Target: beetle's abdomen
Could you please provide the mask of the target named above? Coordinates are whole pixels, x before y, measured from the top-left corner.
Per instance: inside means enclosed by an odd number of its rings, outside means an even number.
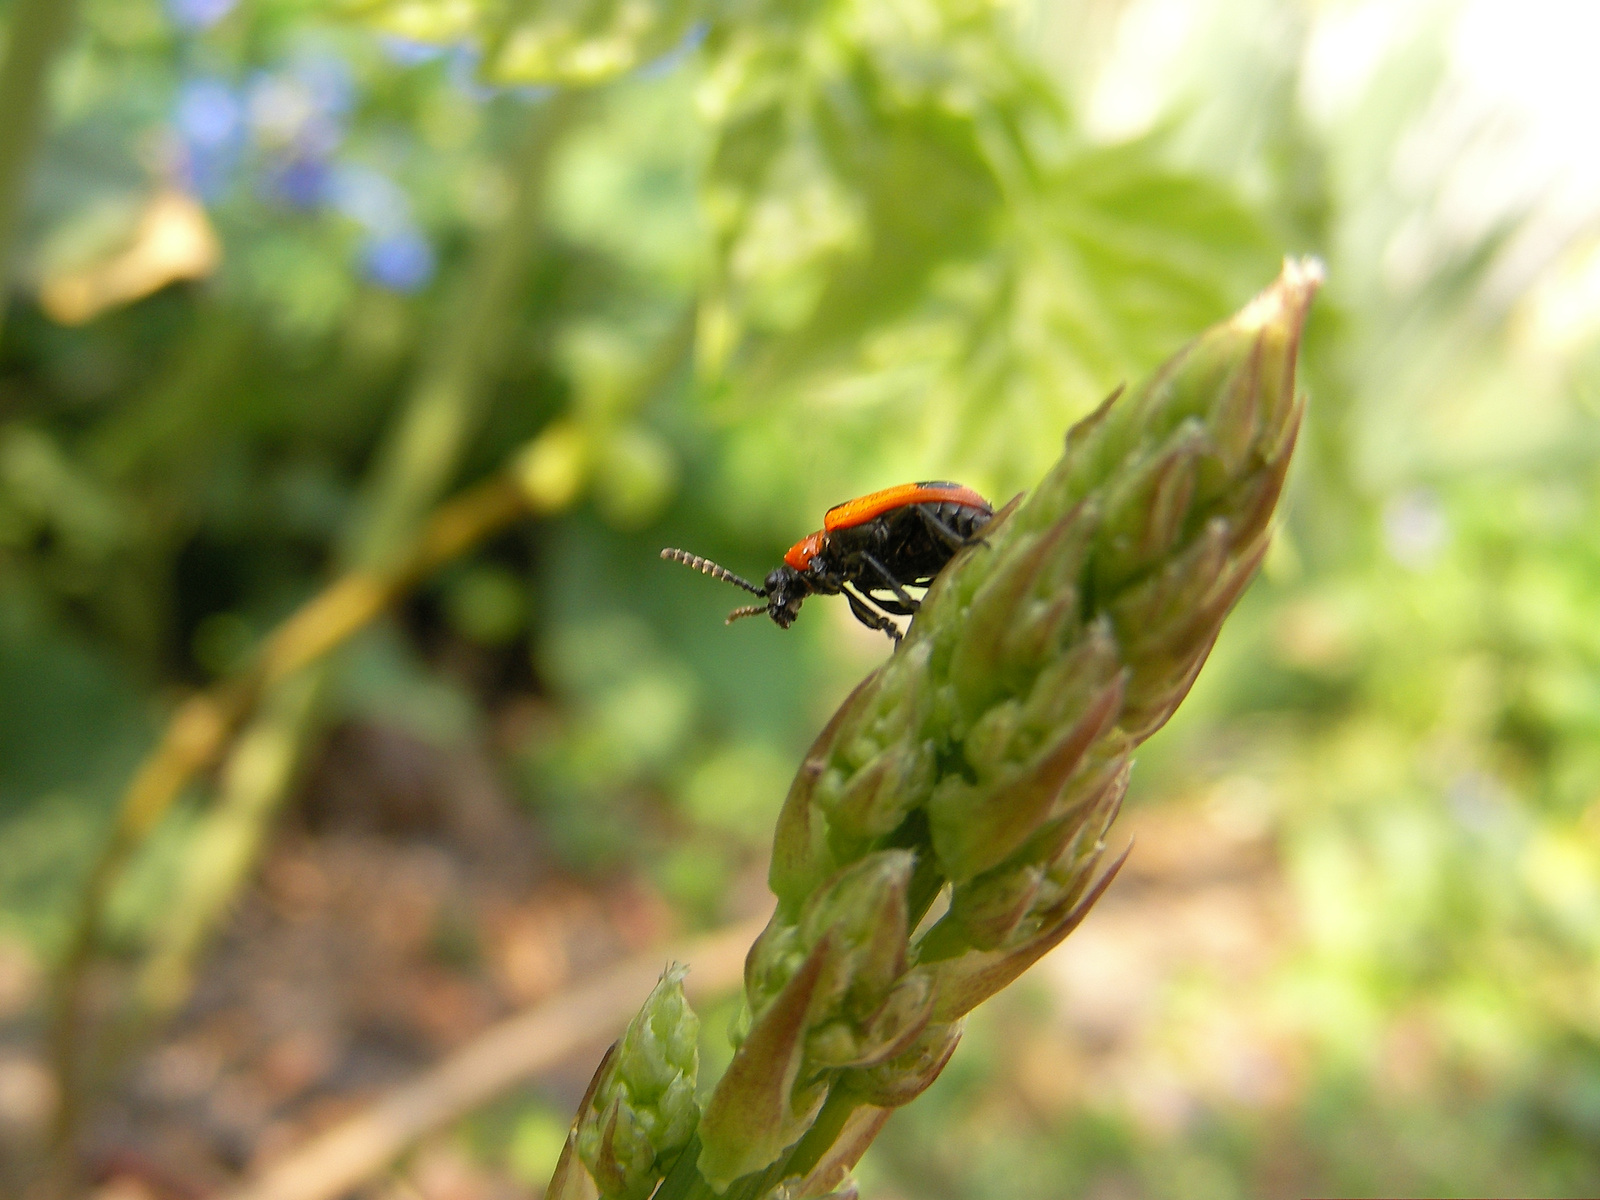
[[[920,585],[931,581],[953,557],[957,548],[935,532],[917,509],[922,509],[960,539],[970,538],[990,520],[992,510],[950,500],[898,507],[862,525],[831,531],[827,534],[824,553],[830,569],[843,577],[857,579],[868,589],[884,587],[876,571],[867,564],[865,555],[873,556],[901,585]]]

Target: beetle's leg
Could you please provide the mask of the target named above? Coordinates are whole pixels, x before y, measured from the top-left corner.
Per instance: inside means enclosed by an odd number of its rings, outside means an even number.
[[[899,630],[887,616],[873,610],[866,601],[847,586],[843,591],[849,603],[853,615],[863,624],[872,629],[886,633],[897,647],[902,636]]]
[[[869,553],[863,551],[861,557],[882,579],[886,587],[893,592],[896,598],[909,614],[915,614],[920,608],[920,602],[908,594],[900,583],[881,562]]]
[[[893,598],[882,597],[869,590],[864,590],[863,594],[867,596],[873,606],[890,615],[907,616],[915,615],[914,611]]]
[[[976,543],[985,544],[981,533],[970,537],[963,537],[933,513],[924,505],[919,504],[914,507],[932,534],[953,550],[959,550]]]

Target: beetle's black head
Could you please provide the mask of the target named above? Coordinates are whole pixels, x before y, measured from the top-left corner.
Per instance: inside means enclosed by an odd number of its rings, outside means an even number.
[[[711,576],[731,583],[761,598],[765,603],[737,608],[728,615],[727,622],[764,613],[785,630],[796,620],[802,601],[815,590],[806,574],[786,564],[780,565],[767,576],[763,586],[759,588],[743,578],[708,560],[681,550],[666,549],[661,552],[662,558],[682,563]]]
[[[812,594],[813,589],[806,575],[786,564],[776,568],[765,578],[763,591],[766,595],[765,611],[780,628],[787,629],[796,619],[802,602],[806,596]],[[750,606],[756,611],[763,611],[759,606]]]
[[[727,623],[747,617],[766,614],[781,628],[788,629],[797,617],[802,601],[814,590],[805,574],[784,563],[776,568],[767,576],[761,589],[754,590],[754,594],[764,597],[765,603],[740,607],[728,614]]]

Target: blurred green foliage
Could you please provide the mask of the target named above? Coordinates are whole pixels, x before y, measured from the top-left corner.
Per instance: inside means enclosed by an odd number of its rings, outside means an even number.
[[[234,669],[258,637],[321,584],[358,506],[369,462],[474,243],[507,212],[516,143],[559,86],[591,89],[556,146],[508,353],[454,483],[479,479],[552,430],[579,495],[570,510],[501,538],[426,585],[398,616],[342,655],[324,720],[372,716],[445,744],[479,740],[513,697],[535,701],[504,749],[504,773],[575,870],[644,870],[692,920],[714,920],[735,872],[760,855],[798,750],[883,645],[822,601],[787,635],[755,621],[724,630],[717,588],[653,558],[668,543],[759,574],[834,501],[907,478],[959,478],[1002,500],[1039,477],[1071,419],[1267,282],[1284,251],[1322,253],[1331,282],[1309,331],[1305,380],[1314,398],[1281,541],[1179,718],[1146,752],[1134,786],[1151,808],[1208,794],[1249,809],[1281,861],[1287,948],[1249,989],[1201,971],[1160,993],[1154,1036],[1179,1044],[1220,1012],[1299,1046],[1294,1094],[1269,1106],[1216,1094],[1178,1073],[1188,1116],[1164,1126],[1116,1091],[1016,1121],[1007,1076],[1011,1035],[1051,1019],[1019,1000],[988,1014],[946,1080],[894,1122],[867,1166],[867,1192],[935,1197],[1590,1192],[1600,1186],[1600,625],[1600,348],[1593,196],[1555,223],[1537,189],[1473,209],[1456,166],[1493,151],[1494,104],[1448,108],[1473,83],[1463,39],[1477,6],[1261,0],[1000,5],[969,0],[663,0],[659,4],[87,0],[81,32],[53,86],[54,124],[31,190],[19,297],[0,352],[0,923],[52,954],[115,793],[177,693]],[[66,327],[34,303],[41,282],[106,261],[162,187],[197,195],[224,251],[218,271]],[[119,946],[134,947],[162,917],[159,887],[189,825],[171,820],[118,899]],[[549,1120],[530,1109],[506,1152],[532,1179],[549,1153]],[[1421,1075],[1395,1085],[1397,1038],[1422,1029]]]

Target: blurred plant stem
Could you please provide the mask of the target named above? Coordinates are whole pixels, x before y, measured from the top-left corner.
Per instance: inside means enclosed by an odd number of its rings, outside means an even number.
[[[4,58],[0,65],[0,281],[9,291],[10,269],[22,204],[31,175],[31,166],[45,124],[51,70],[70,39],[76,19],[78,0],[17,0],[9,7]],[[6,304],[0,303],[0,334],[5,330]]]
[[[551,149],[583,103],[582,94],[561,90],[535,109],[514,163],[515,195],[495,232],[480,243],[459,283],[436,339],[431,342],[409,400],[378,455],[369,480],[366,497],[342,549],[343,564],[350,569],[382,570],[404,552],[421,520],[456,471],[467,443],[478,426],[487,402],[489,382],[498,374],[519,305],[516,301],[539,230]]]
[[[478,485],[441,507],[427,523],[411,554],[390,573],[354,572],[339,579],[293,613],[268,639],[244,675],[186,699],[170,718],[162,738],[141,763],[122,796],[113,829],[80,893],[79,913],[59,969],[52,1007],[52,1052],[61,1098],[56,1131],[58,1152],[65,1156],[80,1118],[81,1060],[87,1033],[82,1027],[83,977],[101,935],[107,902],[125,865],[196,774],[213,765],[248,714],[277,695],[381,613],[419,581],[531,510],[527,496],[515,479],[501,475]],[[260,748],[272,745],[271,734],[250,730],[240,744]],[[273,723],[280,725],[294,721],[294,706],[286,700]],[[265,781],[258,772],[252,783],[259,790]]]
[[[483,483],[424,522],[422,517],[449,483],[483,411],[487,389],[503,358],[542,203],[550,151],[580,100],[561,92],[533,110],[515,160],[516,195],[498,226],[478,244],[453,291],[439,337],[431,343],[409,397],[377,459],[364,507],[338,557],[345,574],[278,628],[246,676],[184,703],[124,794],[114,830],[85,887],[78,919],[60,974],[53,1018],[53,1056],[60,1098],[55,1134],[58,1177],[69,1187],[83,1096],[81,995],[84,972],[100,935],[108,898],[121,869],[196,772],[209,765],[253,711],[221,773],[221,795],[200,827],[171,911],[137,985],[137,1023],[173,1011],[187,994],[193,961],[252,867],[267,824],[293,781],[326,675],[325,656],[431,571],[527,511],[527,494],[513,478],[499,478]]]
[[[515,160],[516,193],[498,228],[479,244],[453,294],[440,337],[430,345],[408,400],[375,463],[366,497],[339,556],[349,578],[382,577],[407,559],[424,516],[457,469],[465,447],[481,420],[490,383],[500,370],[537,228],[550,150],[576,103],[571,93],[560,93],[535,110]],[[331,667],[321,655],[312,666],[270,687],[224,764],[219,799],[199,829],[168,920],[163,922],[135,990],[137,1003],[149,1016],[160,1017],[176,1009],[189,992],[194,962],[211,931],[253,867],[266,826],[292,784]]]

